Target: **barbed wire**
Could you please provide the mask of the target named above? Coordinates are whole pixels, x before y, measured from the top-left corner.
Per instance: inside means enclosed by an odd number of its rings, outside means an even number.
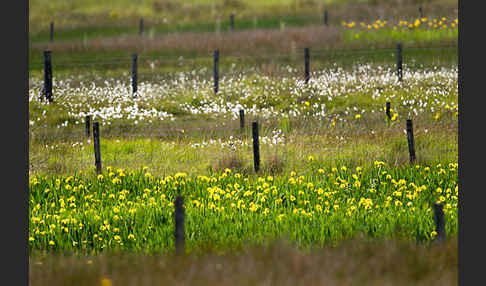
[[[52,67],[71,67],[94,66],[131,64],[132,60],[131,55],[125,58],[121,57],[113,58],[105,58],[97,60],[85,60],[73,58],[68,61],[70,62],[58,62],[52,61]],[[314,56],[321,56],[326,57],[352,55],[367,55],[381,53],[396,52],[395,48],[370,48],[365,49],[344,49],[340,50],[318,49],[311,49],[310,54]],[[160,63],[187,62],[192,62],[194,63],[203,59],[208,59],[207,62],[212,63],[211,57],[214,55],[210,54],[208,55],[200,55],[193,57],[182,57],[163,55],[150,56],[148,55],[138,55],[137,58],[141,61],[137,64],[145,63],[156,60]],[[240,55],[231,54],[225,55],[220,53],[220,64],[224,62],[225,58],[235,60],[243,60],[252,59],[259,60],[263,59],[272,60],[280,59],[284,58],[289,59],[299,59],[304,56],[299,53],[278,54]],[[447,46],[438,46],[436,47],[407,47],[402,51],[413,50],[424,50],[447,51],[457,50],[457,47]],[[42,68],[44,63],[42,62],[33,62],[29,64],[31,69],[35,69]]]
[[[239,128],[236,122],[233,127],[186,128],[160,129],[157,132],[152,131],[146,132],[142,130],[133,130],[115,131],[109,129],[105,132],[101,131],[100,138],[112,139],[123,138],[162,138],[166,137],[171,138],[214,138],[223,139],[221,138],[232,139],[251,139],[251,127],[247,124],[243,129]],[[370,134],[370,129],[353,130],[351,131],[340,126],[332,126],[328,124],[321,126],[313,126],[313,131],[303,131],[293,127],[291,131],[282,132],[277,123],[270,126],[278,129],[268,129],[259,135],[265,137],[281,135],[296,137],[305,136],[332,136],[353,133],[353,135],[366,134]],[[47,141],[63,139],[85,140],[92,139],[92,133],[88,138],[84,128],[80,128],[75,132],[64,133],[53,132],[46,128],[38,134],[38,130],[34,131],[29,131],[29,138],[32,140]],[[400,125],[396,125],[391,128],[386,128],[379,130],[374,130],[375,134],[387,132],[395,132],[402,129],[405,130],[405,124]],[[416,133],[423,133],[422,128],[416,130]],[[303,127],[305,130],[310,128]],[[136,131],[137,133],[131,132]],[[277,133],[273,132],[280,131]]]

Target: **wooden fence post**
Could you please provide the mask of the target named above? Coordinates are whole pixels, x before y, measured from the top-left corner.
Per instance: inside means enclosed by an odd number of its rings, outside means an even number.
[[[406,122],[406,128],[408,143],[410,159],[410,163],[414,163],[416,158],[415,155],[415,151],[414,140],[413,131],[412,120],[410,119],[409,118]]]
[[[53,42],[54,38],[54,22],[51,21],[50,24],[50,41]]]
[[[240,127],[240,131],[244,131],[244,110],[242,109],[239,110]]]
[[[328,13],[327,9],[325,9],[324,14],[324,25],[327,26],[328,26]]]
[[[390,102],[386,102],[386,114],[388,118],[389,122],[391,119],[391,114],[390,110],[391,108],[391,104]]]
[[[258,124],[257,122],[252,122],[252,128],[253,144],[254,162],[254,166],[255,172],[258,172],[260,169],[260,158],[259,143]]]
[[[304,51],[305,70],[305,83],[307,84],[310,78],[310,70],[309,59],[310,57],[309,48],[305,48]]]
[[[399,81],[402,81],[402,47],[401,43],[398,43],[397,46],[397,74]]]
[[[435,203],[434,205],[435,223],[436,227],[435,230],[437,234],[436,239],[437,240],[441,242],[443,242],[444,241],[446,236],[445,231],[445,222],[444,217],[443,206],[440,204]]]
[[[85,125],[86,137],[88,137],[89,139],[90,135],[90,117],[88,114],[85,118]]]
[[[215,50],[214,52],[213,59],[213,65],[214,65],[213,69],[214,87],[214,93],[217,93],[219,89],[219,50]]]
[[[420,5],[419,10],[419,14],[420,18],[423,18],[424,17],[422,5],[421,7]]]
[[[43,91],[45,98],[49,101],[47,102],[52,102],[52,72],[51,55],[51,51],[44,51],[44,87]]]
[[[97,175],[102,173],[101,160],[100,148],[99,135],[99,122],[94,122],[93,125],[93,133],[94,143],[95,161]]]
[[[232,12],[230,15],[230,29],[233,33],[234,29],[234,15]]]
[[[137,54],[132,54],[132,92],[133,96],[137,96],[137,58]]]
[[[175,244],[176,254],[179,255],[184,253],[185,241],[185,232],[184,225],[185,213],[183,203],[184,205],[184,200],[182,196],[178,195],[175,200],[174,206],[175,208],[174,216],[175,220]]]
[[[142,36],[143,36],[144,28],[144,22],[143,18],[140,18],[139,23],[139,35]]]

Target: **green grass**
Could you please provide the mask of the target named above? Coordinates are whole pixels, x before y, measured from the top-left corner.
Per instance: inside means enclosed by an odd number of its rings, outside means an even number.
[[[210,247],[221,250],[240,248],[247,243],[266,243],[285,238],[302,247],[333,245],[360,235],[373,239],[401,239],[416,241],[429,241],[434,228],[431,205],[440,199],[447,208],[447,236],[457,235],[457,105],[455,68],[413,70],[408,73],[401,84],[389,69],[378,64],[347,69],[328,69],[315,74],[307,87],[299,79],[268,77],[257,73],[247,77],[223,78],[219,94],[214,94],[206,81],[200,79],[163,82],[147,86],[137,99],[130,98],[129,86],[111,79],[97,87],[90,80],[72,84],[71,78],[60,78],[55,103],[40,102],[33,96],[30,100],[30,180],[29,185],[31,250],[74,251],[137,250],[169,252],[173,249],[172,232],[172,203],[176,193],[184,194],[187,204],[187,250],[196,252]],[[103,179],[97,179],[94,169],[93,146],[84,135],[83,111],[103,110],[120,105],[120,112],[100,112]],[[260,123],[262,169],[257,175],[253,170],[249,123],[256,120]],[[417,161],[410,166],[404,122],[413,117]],[[230,104],[239,104],[247,110],[247,127],[242,133],[232,111],[224,108]],[[384,101],[390,101],[397,119],[387,123],[383,110]],[[37,94],[41,85],[40,79],[31,79],[31,94]],[[373,212],[363,206],[364,199],[373,199]],[[152,110],[170,112],[164,115],[149,115]],[[209,188],[218,188],[219,199],[215,196]],[[384,161],[385,167],[375,166],[375,161]],[[214,111],[204,111],[213,104]],[[279,141],[267,143],[272,137]],[[320,112],[324,103],[326,112]]]
[[[32,285],[122,285],[138,281],[177,285],[184,268],[191,272],[189,283],[196,285],[256,285],[262,282],[273,285],[344,285],[448,285],[457,281],[457,142],[457,29],[397,31],[386,29],[370,32],[340,28],[341,21],[375,21],[378,14],[389,20],[416,19],[417,4],[424,5],[427,17],[455,17],[457,1],[407,2],[397,10],[393,2],[355,1],[349,6],[328,1],[331,27],[322,27],[322,2],[302,1],[219,1],[213,10],[210,1],[183,1],[173,6],[156,6],[166,1],[48,1],[30,1],[29,104],[29,278]],[[178,193],[184,195],[186,215],[186,256],[173,256],[173,200]],[[99,112],[103,179],[95,174],[93,141],[84,134],[84,113]],[[54,103],[48,104],[37,99],[42,87],[43,50],[53,50]],[[434,222],[432,205],[439,200],[444,205],[447,237],[445,244],[433,243]],[[250,122],[260,123],[261,171],[254,172]],[[139,98],[133,99],[130,92],[131,53],[139,53]],[[417,161],[410,165],[404,120],[413,118]],[[219,94],[212,93],[212,50],[221,47]],[[404,82],[395,82],[396,42],[403,43]],[[303,85],[303,47],[311,47],[311,85]],[[397,119],[387,123],[383,109],[385,102],[390,101]],[[240,132],[236,113],[240,107],[245,109],[246,129]],[[236,12],[236,32],[227,33],[229,12]],[[48,24],[55,17],[55,42],[48,43]],[[139,17],[145,18],[145,36],[141,41],[137,36]],[[110,112],[112,107],[120,107],[122,111]]]
[[[68,52],[53,52],[52,57],[53,72],[54,76],[59,78],[68,77],[74,73],[86,76],[125,77],[131,73],[131,51],[85,51],[74,55]],[[173,51],[153,51],[147,52],[139,51],[138,74],[147,78],[159,75],[169,75],[182,71],[198,70],[206,68],[208,80],[212,75],[213,63],[212,52],[197,51],[184,53]],[[341,50],[311,49],[311,71],[334,67],[337,62],[342,67],[350,67],[360,63],[371,63],[392,66],[396,65],[396,42],[392,42],[387,48],[345,49]],[[268,51],[259,54],[261,58],[244,58],[220,53],[220,72],[221,76],[233,71],[254,69],[261,72],[282,70],[280,74],[288,74],[282,67],[290,66],[303,74],[303,49],[296,54],[290,54],[277,58]],[[429,68],[436,66],[444,66],[457,65],[457,46],[433,47],[410,47],[407,42],[402,42],[402,54],[403,62],[411,69]],[[29,72],[31,78],[43,78],[43,55],[41,51],[31,51],[29,58]],[[151,62],[157,63],[153,69],[150,65]],[[181,55],[184,59],[180,60]]]
[[[388,42],[395,43],[401,42],[413,46],[424,42],[445,41],[449,40],[452,42],[458,39],[458,29],[449,29],[423,29],[403,30],[383,29],[385,30],[372,31],[348,30],[344,33],[343,38],[344,42],[350,44],[356,42],[363,44],[380,43],[388,41]]]
[[[55,29],[55,41],[67,41],[79,39],[83,39],[90,40],[102,37],[112,37],[128,35],[135,35],[139,33],[139,22],[135,22],[129,26],[115,25],[91,26],[74,29],[63,28]],[[317,15],[285,15],[283,16],[277,16],[262,18],[241,19],[235,20],[235,30],[264,29],[280,29],[282,21],[286,27],[301,27],[311,25],[320,24],[321,18]],[[230,30],[229,18],[218,21],[189,23],[170,25],[151,24],[144,21],[144,35],[147,37],[162,36],[168,33],[181,32],[218,32],[216,31],[226,32]],[[48,42],[50,39],[50,32],[48,28],[30,35],[30,43],[43,42]]]
[[[134,171],[105,168],[101,178],[90,175],[31,177],[29,183],[29,244],[31,250],[77,250],[97,253],[104,250],[169,251],[174,248],[173,233],[173,201],[177,194],[184,196],[186,220],[185,227],[187,252],[196,251],[208,245],[221,250],[244,246],[245,242],[262,243],[283,238],[288,239],[301,247],[332,244],[354,237],[360,233],[370,238],[399,238],[416,241],[431,240],[434,228],[432,206],[436,201],[444,204],[447,236],[455,236],[457,232],[457,164],[438,165],[429,167],[417,166],[394,168],[372,164],[363,165],[361,170],[342,165],[325,166],[311,162],[314,172],[305,176],[298,171],[296,175],[271,177],[241,176],[228,170],[211,176],[189,176],[179,173],[164,177],[153,177],[149,169]]]
[[[210,23],[214,24],[219,16],[222,22],[227,21],[230,13],[235,13],[237,26],[239,22],[252,23],[255,16],[259,26],[267,18],[276,18],[282,15],[298,16],[297,25],[308,21],[309,16],[314,18],[313,22],[322,23],[322,12],[325,7],[330,11],[329,24],[336,24],[345,19],[354,18],[358,20],[377,18],[379,14],[392,18],[396,16],[396,7],[400,8],[400,16],[406,18],[418,15],[418,5],[423,5],[426,15],[431,16],[435,15],[448,16],[454,13],[452,9],[457,8],[457,1],[449,1],[445,0],[422,3],[415,1],[400,1],[400,3],[369,1],[328,1],[324,3],[320,1],[297,1],[293,0],[283,1],[241,1],[237,0],[229,1],[174,1],[170,0],[142,1],[129,1],[123,0],[98,2],[94,1],[61,1],[31,0],[29,4],[29,23],[33,34],[45,33],[48,29],[50,21],[54,21],[59,29],[80,29],[80,37],[84,28],[91,26],[110,26],[137,27],[140,17],[144,17],[149,24],[171,29],[188,25]],[[246,25],[242,23],[242,28]]]
[[[259,121],[262,140],[279,139],[277,145],[262,141],[262,165],[266,171],[279,173],[302,169],[308,155],[315,155],[326,164],[333,164],[338,161],[355,165],[378,159],[399,166],[409,162],[404,131],[406,119],[414,119],[417,158],[420,163],[432,164],[457,159],[457,94],[455,74],[435,69],[406,70],[404,84],[394,81],[394,72],[385,66],[372,64],[361,72],[351,69],[328,69],[314,74],[310,86],[303,86],[300,78],[275,78],[256,73],[243,76],[221,78],[219,94],[213,94],[211,79],[188,76],[187,80],[156,78],[140,85],[141,95],[136,99],[131,98],[129,81],[106,80],[103,76],[72,78],[60,78],[54,93],[54,102],[50,104],[37,100],[42,84],[40,79],[32,78],[31,97],[29,104],[30,128],[30,153],[31,171],[35,173],[69,173],[75,170],[93,170],[93,147],[84,134],[84,117],[87,112],[100,112],[102,117],[94,119],[101,122],[101,143],[103,162],[123,168],[148,164],[159,175],[182,171],[200,174],[222,169],[229,164],[235,164],[242,170],[252,170],[250,122]],[[383,109],[386,100],[390,102],[399,119],[387,124]],[[241,133],[235,108],[246,109],[246,129]],[[232,156],[226,156],[230,142],[236,149]],[[114,113],[113,107],[121,110]],[[132,112],[136,102],[137,110]],[[356,119],[358,113],[362,118]]]

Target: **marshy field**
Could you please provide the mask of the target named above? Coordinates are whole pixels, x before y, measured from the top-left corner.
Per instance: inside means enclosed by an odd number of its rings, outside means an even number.
[[[451,285],[458,285],[458,20],[457,1],[282,1],[202,0],[168,1],[56,1],[30,0],[29,5],[29,110],[29,285]],[[176,197],[183,198],[184,225],[182,251],[175,238]],[[44,51],[51,51],[52,97],[48,98],[45,69]],[[436,206],[441,206],[442,224],[438,223]],[[99,138],[92,126],[99,125]],[[219,56],[215,65],[215,50]]]

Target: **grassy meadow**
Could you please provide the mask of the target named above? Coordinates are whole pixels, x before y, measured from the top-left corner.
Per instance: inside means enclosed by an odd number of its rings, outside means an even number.
[[[457,1],[325,1],[141,1],[56,1],[30,0],[29,113],[29,278],[32,285],[143,285],[158,281],[173,285],[290,285],[332,285],[454,285],[457,279],[458,185],[458,98]],[[174,199],[178,194],[184,196],[185,219],[185,256],[174,256]],[[52,50],[53,82],[53,103],[41,98],[44,83],[42,50]],[[101,174],[96,173],[92,129],[86,135],[85,116],[100,124]],[[446,242],[436,242],[433,203],[439,203],[444,207]],[[259,123],[260,170],[255,172],[253,162],[252,122]],[[410,162],[406,129],[407,118],[413,121],[416,161]],[[213,90],[213,50],[220,49],[219,92]],[[131,56],[138,53],[138,91],[133,95],[131,83]],[[397,80],[397,43],[403,43],[403,80]],[[304,83],[304,47],[310,47],[310,81]],[[56,17],[55,41],[49,41],[48,24]],[[235,32],[228,31],[227,16],[236,13]],[[138,35],[138,19],[145,18],[144,36]],[[329,10],[329,26],[323,26],[322,10]],[[244,128],[240,127],[239,110],[244,110]],[[424,7],[424,17],[418,17],[418,5]],[[392,105],[389,116],[385,112],[386,101]],[[191,274],[183,279],[181,268]]]

